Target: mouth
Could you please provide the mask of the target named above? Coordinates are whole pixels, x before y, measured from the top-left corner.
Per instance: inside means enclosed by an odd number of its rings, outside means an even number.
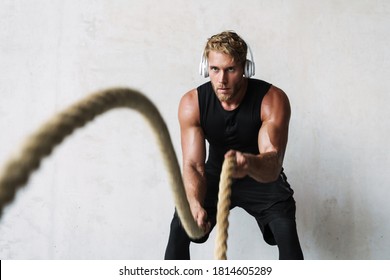
[[[231,88],[218,88],[218,91],[224,93],[228,92],[230,89]]]

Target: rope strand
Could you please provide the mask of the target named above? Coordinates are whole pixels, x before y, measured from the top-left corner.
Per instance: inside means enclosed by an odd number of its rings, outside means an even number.
[[[220,177],[220,181],[218,197],[217,210],[217,225],[216,223],[217,230],[215,244],[215,248],[214,255],[215,259],[220,260],[226,260],[227,258],[226,254],[227,248],[228,229],[229,223],[228,219],[231,201],[230,202],[231,190],[231,186],[232,180],[231,175],[235,166],[235,156],[230,156],[224,160]]]

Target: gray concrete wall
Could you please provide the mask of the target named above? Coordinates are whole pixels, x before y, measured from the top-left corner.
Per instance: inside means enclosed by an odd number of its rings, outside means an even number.
[[[390,19],[390,2],[385,0],[327,1],[267,1],[249,0],[187,1],[171,0],[119,1],[1,0],[0,5],[0,163],[4,163],[30,133],[54,114],[93,91],[114,86],[132,87],[143,92],[156,103],[168,125],[179,160],[181,160],[177,108],[181,94],[206,81],[197,74],[200,55],[206,39],[211,35],[227,29],[235,30],[247,40],[253,51],[257,68],[256,78],[263,79],[280,87],[288,94],[292,107],[292,114],[289,143],[285,161],[286,173],[294,189],[297,202],[297,224],[306,259],[390,259],[388,186],[390,181],[389,133]],[[32,177],[27,186],[18,192],[16,199],[5,211],[0,221],[0,259],[162,259],[174,205],[168,183],[168,178],[150,129],[137,113],[125,110],[117,110],[104,115],[66,140]],[[277,259],[277,248],[265,244],[253,219],[240,209],[234,209],[230,216],[228,259]],[[193,259],[213,259],[214,233],[206,244],[191,246]]]

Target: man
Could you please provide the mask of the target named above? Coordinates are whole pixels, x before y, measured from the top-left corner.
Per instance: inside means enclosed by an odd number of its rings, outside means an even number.
[[[256,219],[265,241],[271,245],[277,245],[279,250],[279,259],[303,259],[295,222],[295,202],[292,190],[283,171],[282,165],[287,143],[290,114],[290,105],[286,94],[280,89],[264,81],[248,78],[254,74],[254,62],[247,59],[248,45],[234,32],[226,31],[211,37],[206,44],[201,65],[201,72],[205,77],[210,76],[210,81],[186,93],[180,101],[178,117],[180,122],[183,163],[183,178],[186,192],[192,214],[199,227],[203,229],[207,236],[198,240],[191,240],[182,227],[177,212],[173,217],[169,239],[165,254],[165,259],[190,259],[189,242],[204,243],[216,222],[216,212],[220,172],[224,158],[228,156],[235,156],[236,162],[231,197],[231,207],[240,206]],[[209,144],[209,151],[207,163],[205,139]]]

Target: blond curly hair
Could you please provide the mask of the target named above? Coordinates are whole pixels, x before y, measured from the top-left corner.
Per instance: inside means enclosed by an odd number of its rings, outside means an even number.
[[[223,53],[229,55],[237,62],[243,65],[245,64],[247,55],[248,47],[245,41],[237,34],[233,31],[224,31],[220,33],[212,36],[208,40],[205,47],[204,54],[205,58],[208,58],[209,52],[212,51],[222,52]]]

